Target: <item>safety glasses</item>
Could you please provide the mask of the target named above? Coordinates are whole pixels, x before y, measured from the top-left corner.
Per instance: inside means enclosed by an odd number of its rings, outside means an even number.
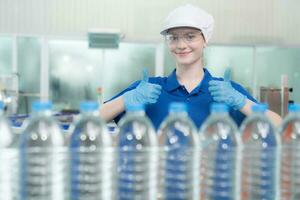
[[[165,41],[169,44],[177,44],[177,43],[181,38],[185,43],[189,44],[195,42],[199,40],[203,37],[201,31],[196,31],[194,32],[190,32],[183,34],[181,34],[169,33],[165,35]]]

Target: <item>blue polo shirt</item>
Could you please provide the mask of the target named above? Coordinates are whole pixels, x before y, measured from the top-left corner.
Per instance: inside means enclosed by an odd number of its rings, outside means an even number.
[[[209,86],[208,83],[211,80],[223,80],[223,78],[214,77],[210,74],[208,70],[204,68],[204,78],[194,90],[189,93],[184,86],[179,83],[176,76],[176,69],[167,77],[150,77],[149,80],[150,83],[158,84],[162,86],[162,90],[160,95],[156,103],[147,105],[146,108],[146,113],[152,122],[155,128],[158,129],[160,124],[165,118],[168,114],[168,110],[170,102],[183,102],[187,104],[188,108],[188,113],[190,117],[198,128],[200,127],[205,120],[210,114],[210,105],[214,102],[212,97],[208,89]],[[239,111],[230,108],[229,114],[237,124],[239,126],[245,118],[245,115]],[[243,94],[249,99],[255,102],[257,102],[242,86],[232,81],[231,82],[232,86],[238,91]],[[140,81],[136,81],[127,88],[112,98],[111,100],[125,93],[126,92],[136,88]],[[121,117],[125,114],[125,111],[114,119],[117,123]]]

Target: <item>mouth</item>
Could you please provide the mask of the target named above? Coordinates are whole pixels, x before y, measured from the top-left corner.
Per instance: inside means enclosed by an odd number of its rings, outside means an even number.
[[[176,52],[176,55],[181,56],[185,56],[191,53],[192,52]]]

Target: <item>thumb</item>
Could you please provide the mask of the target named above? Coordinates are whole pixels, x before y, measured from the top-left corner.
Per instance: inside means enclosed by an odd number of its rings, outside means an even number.
[[[149,69],[145,68],[143,70],[143,75],[142,80],[146,82],[148,82],[149,79],[148,70]]]
[[[227,68],[224,73],[224,81],[229,82],[230,82],[231,76],[231,69],[229,68]]]

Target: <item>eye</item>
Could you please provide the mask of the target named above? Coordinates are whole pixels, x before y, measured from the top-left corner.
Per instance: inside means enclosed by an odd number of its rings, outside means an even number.
[[[196,36],[193,34],[188,34],[184,37],[189,41],[193,40]]]
[[[178,36],[174,35],[170,35],[172,34],[168,35],[167,34],[166,39],[169,41],[177,41],[178,40]]]

